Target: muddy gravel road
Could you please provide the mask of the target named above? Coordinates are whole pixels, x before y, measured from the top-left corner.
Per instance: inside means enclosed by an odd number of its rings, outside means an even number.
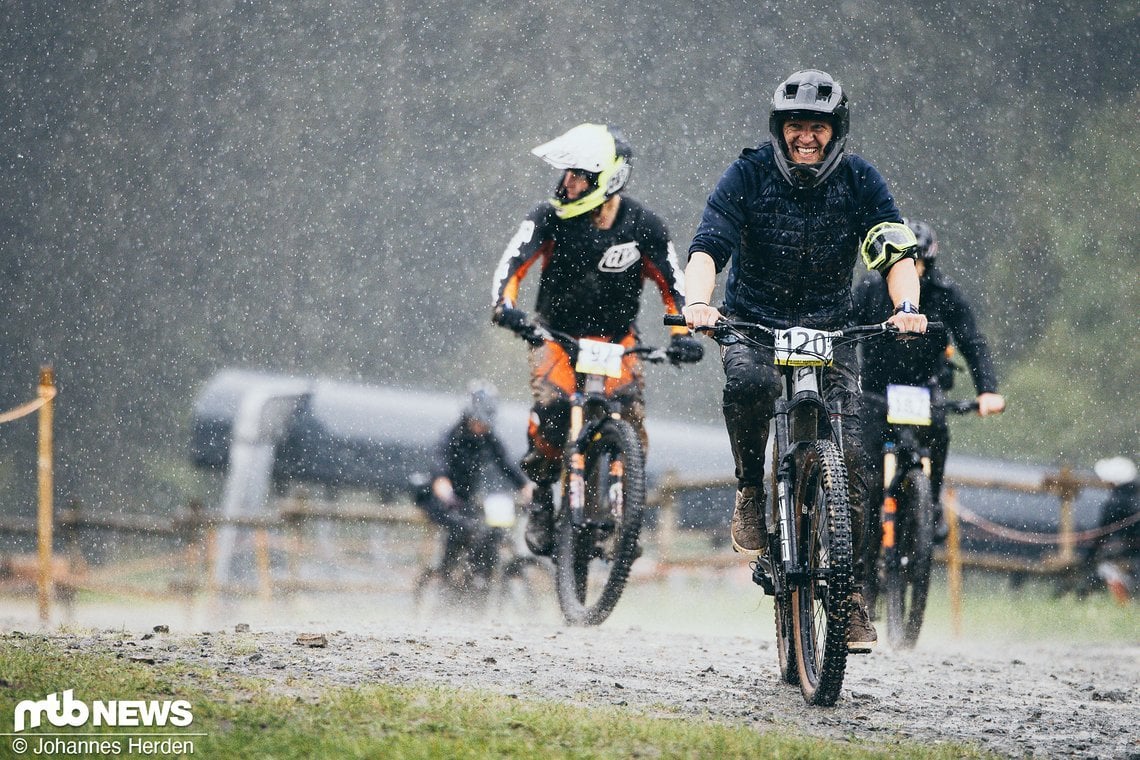
[[[376,684],[427,684],[485,690],[529,700],[553,700],[588,706],[612,706],[657,715],[690,717],[751,726],[761,731],[796,731],[829,738],[851,738],[888,745],[899,739],[970,743],[1007,757],[1140,758],[1140,643],[1067,645],[1055,643],[967,642],[933,636],[913,651],[851,656],[841,701],[835,708],[806,708],[797,688],[778,683],[769,617],[757,621],[755,634],[680,632],[656,625],[629,624],[618,618],[593,629],[569,629],[553,618],[510,623],[451,618],[429,624],[409,616],[297,615],[289,622],[258,622],[256,610],[233,610],[202,628],[166,620],[136,616],[112,627],[72,626],[43,633],[65,646],[161,663],[184,662],[212,667],[225,676],[262,678],[286,693],[316,693],[325,687]],[[172,623],[169,632],[154,633],[152,624]],[[17,620],[2,621],[10,632]]]

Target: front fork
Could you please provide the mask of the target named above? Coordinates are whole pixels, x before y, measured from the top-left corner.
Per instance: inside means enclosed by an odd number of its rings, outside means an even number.
[[[798,578],[799,570],[798,545],[795,539],[792,488],[794,472],[794,457],[790,447],[790,440],[787,401],[779,398],[776,402],[775,424],[776,452],[784,452],[779,461],[774,463],[775,470],[773,502],[775,514],[766,523],[769,545],[778,539],[779,559],[783,572],[772,573],[773,587],[777,595],[783,593],[785,583],[790,579]],[[769,556],[775,558],[776,554],[770,551]]]
[[[571,453],[565,469],[567,481],[566,495],[572,525],[581,526],[585,521],[584,511],[585,501],[584,455],[577,443],[584,421],[584,408],[580,399],[575,399],[570,411],[570,423],[567,441],[571,442]]]
[[[587,524],[589,518],[586,514],[585,452],[585,443],[582,439],[586,426],[584,398],[576,397],[572,400],[568,438],[568,446],[571,452],[565,467],[565,492],[572,526],[581,527]],[[623,502],[623,486],[624,464],[620,458],[614,458],[610,463],[608,501],[611,509],[620,513]],[[592,422],[586,436],[597,426]],[[618,413],[611,411],[610,416],[619,417]]]

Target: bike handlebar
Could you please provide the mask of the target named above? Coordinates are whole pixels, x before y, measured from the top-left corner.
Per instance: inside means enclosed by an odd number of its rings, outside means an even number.
[[[932,407],[947,413],[962,415],[969,414],[978,411],[979,405],[976,399],[958,400],[941,399],[941,400],[932,401]],[[887,400],[885,395],[869,391],[863,391],[862,394],[865,398],[871,399],[882,405],[886,406]]]
[[[576,349],[579,338],[570,334],[537,324],[529,322],[518,329],[514,330],[517,335],[532,345],[540,345],[547,340],[552,340],[566,347],[572,347]],[[669,350],[641,344],[625,348],[625,355],[633,354],[641,357],[646,361],[652,363],[660,363],[668,360],[672,361],[673,357]]]
[[[979,405],[976,400],[962,400],[960,401],[946,401],[940,406],[944,411],[956,414],[967,414],[978,411]]]
[[[835,331],[829,331],[833,337],[847,337],[866,336],[893,333],[910,336],[923,335],[919,333],[901,333],[896,326],[886,322],[875,324],[852,326]],[[719,329],[738,330],[742,328],[755,330],[770,335],[774,335],[773,328],[758,324],[721,318],[715,326],[695,328],[702,331],[715,332]],[[667,314],[663,321],[666,326],[686,326],[687,322],[684,316]],[[944,323],[936,321],[928,321],[927,332],[935,332],[944,330]]]

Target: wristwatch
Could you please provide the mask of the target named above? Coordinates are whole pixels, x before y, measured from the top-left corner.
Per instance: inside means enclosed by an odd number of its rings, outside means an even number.
[[[894,313],[920,314],[920,311],[917,305],[907,300],[903,300],[895,309]]]

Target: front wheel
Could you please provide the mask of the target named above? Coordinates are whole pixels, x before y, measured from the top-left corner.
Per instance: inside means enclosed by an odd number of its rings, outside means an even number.
[[[831,440],[819,440],[804,448],[798,458],[793,502],[796,519],[796,538],[802,569],[801,577],[796,579],[792,597],[792,614],[797,644],[796,653],[801,691],[808,704],[833,706],[839,697],[846,666],[848,618],[853,581],[853,554],[846,467],[839,449]]]
[[[644,461],[640,440],[631,425],[623,420],[610,418],[601,422],[586,442],[581,452],[584,456],[583,523],[574,525],[568,502],[570,489],[564,489],[563,504],[556,521],[555,573],[558,599],[566,622],[572,625],[598,625],[609,616],[623,591],[631,566],[636,557],[645,498]]]
[[[895,522],[896,544],[892,559],[886,563],[885,571],[886,610],[888,640],[893,648],[914,648],[923,623],[931,571],[933,536],[933,510],[930,480],[920,468],[911,468],[901,481],[897,499],[897,512]]]

